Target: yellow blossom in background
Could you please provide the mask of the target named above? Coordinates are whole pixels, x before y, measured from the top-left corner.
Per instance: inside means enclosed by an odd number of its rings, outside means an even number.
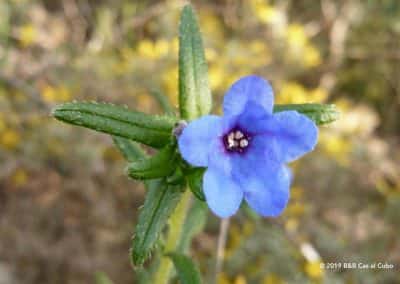
[[[322,60],[321,59],[320,53],[318,49],[311,45],[310,45],[305,46],[302,56],[303,56],[303,58],[304,66],[310,68],[315,67],[321,64]]]
[[[241,275],[241,274],[236,276],[233,281],[229,279],[229,277],[223,272],[222,272],[218,274],[217,279],[217,284],[247,284],[247,282],[245,276]]]
[[[208,11],[204,11],[204,13],[201,9],[199,12],[199,21],[201,26],[201,30],[204,35],[208,35],[203,39],[206,40],[210,40],[215,41],[220,44],[223,43],[224,39],[224,35],[222,27],[218,17]]]
[[[309,39],[307,35],[303,26],[299,24],[290,24],[287,29],[286,34],[286,39],[288,51],[288,57],[291,61],[300,63],[307,68],[311,68],[317,66],[321,64],[321,56],[319,51],[312,43]]]
[[[268,23],[272,22],[273,20],[276,16],[276,9],[272,6],[268,5],[265,1],[264,3],[259,1],[254,1],[252,2],[256,2],[254,6],[254,10],[257,17],[261,22]]]
[[[19,144],[21,139],[19,134],[15,131],[11,129],[6,129],[6,130],[0,133],[0,145],[6,148],[11,150],[16,148]]]
[[[156,54],[153,42],[149,40],[145,39],[145,40],[140,41],[137,46],[137,48],[138,56],[146,58],[153,59],[157,58],[157,54]]]
[[[169,41],[170,51],[172,54],[177,56],[178,55],[179,47],[179,41],[178,37],[173,37],[175,38],[171,38],[173,39]]]
[[[276,97],[277,103],[285,104],[296,103],[324,103],[328,96],[328,93],[324,90],[320,88],[316,88],[314,89],[308,90],[304,87],[298,83],[293,81],[284,82],[278,92],[278,94]]]
[[[174,106],[178,104],[178,68],[177,66],[173,66],[162,73],[162,78],[161,78],[163,89],[164,87],[165,93],[169,98],[171,102]]]
[[[299,51],[303,48],[304,48],[308,41],[308,39],[303,26],[299,24],[290,24],[287,29],[286,35],[287,41],[289,48],[295,51]]]
[[[250,3],[253,12],[255,16],[261,23],[266,24],[271,26],[271,29],[274,35],[280,37],[283,35],[287,27],[287,23],[286,14],[282,11],[272,5],[269,4],[268,1],[258,0],[252,0]]]
[[[231,284],[231,283],[228,277],[224,272],[220,272],[217,277],[217,284]]]
[[[168,54],[170,49],[170,45],[168,41],[164,39],[161,39],[154,42],[150,40],[146,39],[144,39],[139,42],[137,46],[137,50],[138,56],[143,58],[150,59],[158,59]]]
[[[301,216],[305,213],[306,209],[306,205],[300,202],[290,202],[284,213],[285,215],[290,216],[299,217]]]
[[[150,112],[153,106],[153,100],[150,94],[146,93],[141,93],[136,96],[135,102],[137,106],[137,108],[141,110],[143,112]]]
[[[296,218],[288,218],[285,222],[284,227],[285,225],[285,229],[289,232],[293,232],[297,230],[299,226],[299,220]]]
[[[22,46],[27,47],[28,47],[35,43],[36,39],[37,39],[38,35],[37,29],[32,25],[31,24],[27,24],[23,26],[21,26],[18,30],[18,36]]]
[[[216,64],[214,65],[212,65],[209,69],[209,78],[210,88],[213,90],[223,90],[225,77],[225,71],[220,65]]]
[[[265,276],[262,281],[262,284],[283,284],[288,283],[285,281],[277,275],[272,273]]]
[[[349,154],[352,148],[351,144],[349,140],[345,138],[340,136],[341,135],[329,132],[321,131],[319,137],[319,143],[325,152],[333,159],[334,159],[341,164],[345,166],[349,163]]]
[[[234,284],[247,284],[246,278],[242,275],[238,275],[235,279],[233,283]]]
[[[165,56],[169,53],[170,47],[169,43],[168,41],[164,39],[159,39],[161,40],[157,40],[154,45],[155,53],[160,57]]]
[[[6,124],[4,118],[2,114],[0,114],[0,133],[3,132],[6,128]]]
[[[49,85],[45,85],[41,93],[43,100],[49,103],[62,102],[68,101],[71,100],[71,94],[69,90],[64,86],[60,86],[56,87]]]
[[[304,271],[308,277],[314,280],[320,279],[323,275],[324,271],[321,264],[321,258],[318,252],[312,244],[307,242],[303,242],[300,246],[300,251],[302,254],[305,260],[304,269]]]
[[[291,193],[290,193],[292,201],[294,198],[294,200],[298,200],[304,196],[304,189],[300,187],[296,186],[293,186],[291,189]]]
[[[28,179],[28,175],[26,171],[23,169],[17,169],[13,174],[11,178],[12,181],[15,186],[20,187],[18,186],[23,186],[27,183]]]
[[[210,48],[205,48],[205,57],[208,63],[212,62],[218,58],[218,56],[215,50],[216,49]]]
[[[305,272],[309,278],[314,279],[312,280],[317,280],[322,278],[324,274],[324,271],[322,267],[321,266],[321,261],[319,260],[315,260],[317,261],[307,261],[305,264],[304,268]]]
[[[286,218],[285,224],[285,229],[290,232],[296,231],[298,229],[299,225],[299,220],[306,212],[307,208],[307,204],[302,199],[304,192],[303,188],[295,186],[291,189],[291,198],[288,205],[287,209],[283,213]]]

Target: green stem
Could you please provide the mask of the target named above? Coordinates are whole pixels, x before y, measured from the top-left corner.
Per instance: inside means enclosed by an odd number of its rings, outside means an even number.
[[[190,207],[191,199],[191,190],[186,190],[183,194],[181,199],[175,210],[172,214],[169,221],[169,230],[167,238],[164,253],[166,254],[175,251],[180,241],[183,230],[183,226],[185,222],[185,218],[187,214]],[[154,275],[154,284],[167,284],[171,273],[172,265],[173,265],[169,257],[163,256],[161,260],[158,268]]]

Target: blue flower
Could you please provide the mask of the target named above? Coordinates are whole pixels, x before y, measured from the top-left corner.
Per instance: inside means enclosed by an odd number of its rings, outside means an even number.
[[[203,180],[203,190],[209,207],[218,216],[224,218],[231,216],[237,211],[244,198],[250,207],[262,216],[278,216],[286,206],[289,198],[290,176],[289,170],[285,164],[297,159],[314,148],[317,142],[318,130],[314,122],[307,117],[295,111],[288,111],[273,113],[273,91],[269,83],[261,77],[251,75],[242,78],[233,84],[224,97],[223,106],[224,116],[207,115],[191,122],[184,129],[178,140],[179,147],[182,157],[190,164],[197,167],[207,167]]]

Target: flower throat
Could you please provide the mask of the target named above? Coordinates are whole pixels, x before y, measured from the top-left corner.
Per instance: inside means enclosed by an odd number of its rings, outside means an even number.
[[[248,135],[237,129],[232,129],[234,130],[229,131],[223,138],[224,145],[226,150],[230,152],[237,152],[241,153],[249,146],[250,138]]]

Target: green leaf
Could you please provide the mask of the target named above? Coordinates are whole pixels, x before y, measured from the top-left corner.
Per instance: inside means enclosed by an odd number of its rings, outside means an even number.
[[[202,40],[195,14],[191,6],[189,5],[184,7],[181,15],[179,33],[179,104],[181,117],[188,120],[192,120],[200,116],[208,114],[211,109],[211,93],[209,88],[208,79],[207,63],[206,63]]]
[[[149,158],[145,158],[129,163],[127,170],[129,176],[135,179],[152,179],[164,177],[169,175],[175,170],[176,166],[176,161],[178,157],[175,145],[169,144],[153,156]]]
[[[176,253],[169,253],[168,255],[171,259],[173,262],[179,277],[181,283],[184,284],[200,284],[201,282],[201,278],[199,270],[190,258],[182,254]]]
[[[194,199],[191,207],[185,221],[181,239],[178,248],[177,246],[177,251],[182,252],[180,253],[185,253],[189,250],[192,239],[203,230],[207,220],[208,208],[206,203],[196,199]]]
[[[184,176],[182,171],[180,167],[176,167],[175,171],[169,176],[168,176],[166,180],[168,184],[177,185],[182,184],[180,185],[184,184]]]
[[[125,108],[115,106],[110,104],[82,102],[73,102],[57,106],[53,111],[53,116],[58,119],[67,123],[85,127],[98,131],[134,140],[153,147],[159,148],[167,144],[170,139],[172,129],[176,120],[170,117],[149,115],[142,113],[129,110]]]
[[[205,201],[205,198],[203,190],[203,177],[205,170],[204,168],[197,168],[187,175],[188,184],[190,189],[197,198],[202,201]]]
[[[314,121],[317,125],[321,125],[325,124],[330,123],[338,119],[340,114],[335,105],[331,104],[289,104],[285,105],[274,105],[274,112],[279,112],[283,111],[294,110],[307,116]]]
[[[116,146],[128,162],[132,162],[136,161],[140,159],[145,159],[146,155],[142,149],[141,149],[137,143],[125,138],[116,136],[113,136],[113,141]]]
[[[166,185],[164,180],[156,180],[158,181],[149,183],[149,187],[143,208],[139,215],[138,222],[135,231],[135,235],[132,241],[132,246],[130,254],[132,263],[135,265],[142,265],[149,256],[157,241],[161,232],[165,226],[170,215],[178,204],[180,197],[182,193],[179,187],[177,186]]]

